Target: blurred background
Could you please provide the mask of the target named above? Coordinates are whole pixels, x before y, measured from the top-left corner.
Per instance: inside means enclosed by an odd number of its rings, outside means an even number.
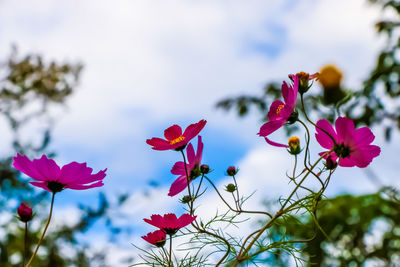
[[[18,151],[34,159],[44,153],[53,157],[61,165],[72,161],[87,162],[95,171],[108,168],[104,187],[83,191],[66,190],[56,196],[54,217],[45,241],[33,266],[125,266],[136,262],[138,251],[132,244],[142,247],[148,246],[140,237],[152,229],[141,220],[157,213],[183,212],[178,197],[167,197],[169,186],[176,178],[169,172],[172,165],[181,158],[173,151],[159,152],[151,150],[145,142],[147,138],[162,136],[164,129],[175,123],[184,127],[201,119],[209,121],[201,134],[205,145],[203,160],[213,171],[210,176],[221,187],[229,183],[224,173],[230,164],[239,167],[238,181],[243,193],[248,195],[257,190],[248,204],[261,208],[269,201],[275,201],[291,189],[285,174],[293,162],[285,150],[269,146],[256,134],[263,122],[270,103],[279,97],[281,81],[288,80],[287,75],[303,71],[315,73],[328,64],[336,65],[343,79],[337,85],[342,93],[338,98],[331,98],[324,87],[316,82],[306,98],[313,119],[327,118],[332,120],[337,113],[351,117],[357,124],[371,126],[376,136],[374,143],[382,147],[382,154],[366,169],[339,168],[326,192],[325,204],[321,211],[321,224],[330,239],[321,234],[312,242],[300,248],[304,257],[320,266],[387,266],[400,260],[400,212],[397,190],[400,184],[398,166],[400,111],[399,19],[400,2],[384,0],[347,0],[201,1],[76,1],[23,1],[0,0],[0,127],[2,134],[0,141],[0,266],[20,266],[23,248],[23,227],[15,217],[16,208],[22,200],[32,204],[36,216],[31,224],[32,244],[38,238],[48,212],[50,195],[29,185],[29,179],[11,167],[12,158]],[[277,250],[264,258],[266,266],[289,266],[293,260]],[[292,126],[273,135],[274,140],[286,142],[289,133],[304,137],[304,132]],[[209,197],[202,198],[202,208],[214,208],[215,197],[210,191]],[[308,235],[295,230],[299,226],[287,225],[286,232],[296,238]],[[311,148],[315,155],[322,149],[314,143]],[[281,233],[279,228],[270,230],[277,239]]]

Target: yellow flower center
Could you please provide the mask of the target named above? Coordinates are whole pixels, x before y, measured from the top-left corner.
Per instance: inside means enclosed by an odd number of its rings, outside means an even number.
[[[170,145],[171,145],[175,144],[184,140],[186,138],[184,136],[180,136],[174,139],[169,141]]]
[[[280,105],[277,107],[276,114],[279,115],[280,115],[281,108],[282,110],[284,107],[284,105]]]
[[[309,73],[307,73],[302,71],[296,74],[298,76],[299,80],[307,80],[308,82],[309,77]]]
[[[342,73],[341,72],[336,66],[332,65],[328,65],[324,67],[320,70],[319,77],[319,81],[325,89],[326,88],[330,88],[339,87],[341,82],[342,77]]]
[[[290,137],[288,143],[289,146],[295,148],[297,148],[299,146],[300,140],[297,136],[292,136],[294,137]]]

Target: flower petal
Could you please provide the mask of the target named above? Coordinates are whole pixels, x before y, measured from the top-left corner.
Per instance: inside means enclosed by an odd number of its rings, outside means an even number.
[[[171,173],[175,175],[185,175],[185,169],[184,162],[180,161],[179,161],[175,163],[171,170]]]
[[[91,168],[87,167],[86,163],[82,163],[72,162],[71,163],[64,165],[61,169],[61,173],[60,177],[58,181],[61,183],[65,184],[72,183],[78,180],[85,179],[90,176],[93,170]]]
[[[275,120],[266,122],[264,125],[262,125],[258,134],[258,135],[266,137],[267,136],[274,132],[285,124],[286,120],[280,119],[279,120]]]
[[[149,224],[159,228],[162,229],[163,225],[163,217],[161,215],[155,214],[157,215],[153,215],[149,218],[151,219],[143,219],[146,223],[150,223]]]
[[[196,163],[200,165],[201,163],[202,158],[203,150],[204,145],[202,141],[202,137],[200,136],[198,136],[197,153],[196,151],[195,161],[194,159],[195,163]]]
[[[187,142],[194,138],[195,136],[199,134],[202,129],[203,129],[206,124],[207,121],[205,120],[200,120],[198,123],[192,124],[187,127],[184,132],[183,135],[187,140]]]
[[[77,190],[83,190],[92,188],[99,187],[103,186],[105,184],[101,181],[98,181],[98,182],[87,185],[79,184],[68,184],[63,188],[67,188]]]
[[[44,155],[39,159],[34,159],[33,162],[33,166],[41,176],[46,178],[46,180],[49,180],[56,181],[59,177],[61,173],[59,166],[56,164],[54,160],[50,159],[49,159]]]
[[[197,216],[192,216],[189,214],[182,214],[179,218],[178,220],[178,224],[179,228],[182,228],[190,224],[195,220]]]
[[[280,106],[284,106],[284,103],[280,100],[276,100],[275,102],[274,100],[270,107],[269,112],[268,111],[267,116],[269,120],[270,121],[279,119],[282,116],[278,115],[278,107]]]
[[[371,130],[367,127],[363,127],[354,131],[354,139],[356,144],[361,144],[368,145],[374,141],[375,137]]]
[[[271,145],[277,147],[286,147],[288,148],[289,146],[284,144],[278,143],[275,142],[270,140],[266,137],[265,138],[266,142]]]
[[[338,139],[337,141],[340,143],[342,142],[346,145],[351,145],[354,143],[353,139],[354,127],[354,123],[351,119],[344,117],[338,117],[335,123],[335,128],[337,133]]]
[[[166,140],[159,138],[154,138],[156,137],[149,139],[146,140],[146,143],[152,146],[152,149],[157,150],[167,150],[171,149],[171,147],[170,143]]]
[[[38,181],[46,181],[48,177],[43,176],[36,170],[34,165],[32,164],[34,163],[29,160],[29,158],[23,155],[17,154],[17,156],[13,158],[13,166],[20,171],[30,177]]]
[[[175,124],[171,126],[164,131],[164,135],[167,140],[170,141],[175,139],[181,136],[182,136],[182,131],[181,127]]]
[[[52,192],[48,189],[47,184],[48,183],[42,182],[28,182],[31,184],[37,187],[47,190],[48,192]]]
[[[332,138],[336,140],[337,140],[337,135],[331,124],[327,121],[327,120],[323,119],[317,122],[316,126],[316,132],[315,136],[318,142],[323,148],[330,149],[334,146],[334,142],[333,142]],[[331,137],[327,134],[328,132],[331,136]]]
[[[181,175],[183,176],[179,176],[172,184],[169,190],[168,196],[174,196],[178,194],[184,190],[188,185],[187,182],[186,175]]]
[[[188,162],[190,163],[194,162],[195,158],[195,154],[194,149],[192,144],[191,143],[187,146],[187,150],[186,148]]]

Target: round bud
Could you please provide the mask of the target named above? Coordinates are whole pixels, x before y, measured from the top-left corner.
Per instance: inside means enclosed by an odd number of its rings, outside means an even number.
[[[26,204],[25,203],[21,203],[19,207],[18,206],[17,211],[19,218],[19,220],[23,222],[27,222],[31,220],[32,220],[33,216],[32,208]]]
[[[235,174],[239,171],[233,166],[231,166],[227,168],[227,174],[228,176],[232,176],[237,175]]]
[[[225,190],[228,192],[232,193],[233,192],[236,190],[236,186],[233,184],[231,183],[227,185]]]
[[[210,171],[209,165],[204,164],[200,166],[200,170],[202,174],[208,174]]]

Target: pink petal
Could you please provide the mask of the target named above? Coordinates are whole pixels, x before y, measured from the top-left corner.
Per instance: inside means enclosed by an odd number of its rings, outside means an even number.
[[[198,136],[197,153],[195,159],[195,163],[199,164],[200,165],[201,163],[203,151],[204,144],[203,144],[201,136]]]
[[[17,154],[17,156],[13,158],[13,166],[20,171],[30,177],[36,180],[41,181],[45,181],[48,179],[47,178],[41,175],[35,168],[32,162],[25,156],[23,156],[19,154]]]
[[[344,158],[340,158],[339,161],[338,165],[342,167],[352,167],[356,166],[356,164],[352,157],[350,156],[351,157]]]
[[[149,219],[143,219],[145,222],[150,224],[156,227],[161,228],[163,227],[163,218],[162,216],[157,214],[158,215],[152,215],[149,221]]]
[[[283,82],[281,89],[282,91],[282,96],[283,94],[285,104],[286,104],[292,108],[294,108],[296,104],[298,91],[298,78],[296,74],[293,78],[293,84],[292,86],[288,86],[286,82]]]
[[[291,89],[285,81],[284,81],[281,86],[281,90],[283,98],[285,103],[289,103],[289,96]],[[296,75],[295,76],[296,78]]]
[[[79,184],[68,184],[64,187],[67,188],[77,190],[83,190],[92,188],[99,187],[103,186],[105,184],[101,181],[98,181],[98,182],[87,185]]]
[[[197,216],[192,216],[189,214],[183,214],[179,217],[178,222],[179,228],[182,228],[190,224],[195,220]]]
[[[48,189],[47,184],[48,183],[42,182],[31,182],[29,183],[37,187],[47,190],[48,192],[52,192]]]
[[[355,151],[350,154],[350,158],[354,161],[356,166],[361,168],[365,168],[366,167],[372,162],[373,158],[378,156],[380,153],[380,147],[373,145],[369,145],[361,147],[360,147]]]
[[[200,120],[198,123],[192,124],[187,127],[184,132],[183,135],[187,140],[187,142],[192,139],[197,135],[199,134],[202,129],[203,129],[206,124],[207,121],[205,120]]]
[[[188,186],[187,182],[186,175],[182,175],[184,176],[179,176],[172,184],[169,190],[168,196],[174,196],[183,191]]]
[[[33,165],[37,172],[41,174],[42,177],[46,177],[47,180],[51,180],[56,181],[59,177],[61,173],[59,166],[56,164],[54,160],[50,159],[49,159],[44,155],[39,159],[34,159],[33,161]]]
[[[184,162],[180,161],[175,163],[171,170],[171,173],[175,175],[185,175],[186,171],[185,170]]]
[[[173,140],[181,136],[182,134],[182,130],[180,126],[176,125],[172,125],[172,126],[168,128],[164,131],[164,135],[167,140]]]
[[[75,181],[81,184],[86,184],[101,180],[103,180],[106,176],[106,174],[107,168],[103,170],[102,170],[95,174],[89,175],[91,176],[84,178],[78,180],[80,181]]]
[[[163,228],[179,228],[178,224],[178,220],[175,214],[171,213],[170,213],[163,215]]]
[[[157,150],[167,150],[171,149],[171,147],[170,143],[166,140],[159,138],[154,138],[150,139],[147,139],[146,142],[148,144],[152,146],[153,146],[152,149]]]
[[[281,116],[282,115],[278,115],[277,112],[278,107],[282,105],[284,106],[284,103],[280,100],[275,100],[271,105],[268,113],[267,116],[270,121],[279,119]]]
[[[323,119],[324,120],[319,120],[317,123],[316,132],[315,136],[318,142],[323,148],[330,149],[334,146],[334,143],[331,137],[323,131],[321,129],[325,130],[328,133],[336,140],[337,140],[337,136],[335,131],[332,126],[327,120]]]
[[[269,135],[274,132],[278,129],[282,127],[286,122],[286,120],[279,119],[281,120],[275,120],[266,122],[264,125],[262,125],[258,134],[259,135],[264,137]]]
[[[335,123],[335,126],[338,138],[337,142],[344,142],[344,144],[349,145],[353,143],[353,139],[354,125],[353,121],[351,119],[344,117],[338,117]]]
[[[363,127],[354,131],[354,137],[353,135],[356,144],[362,144],[367,145],[371,143],[372,143],[375,138],[375,137],[371,130],[367,127]]]
[[[290,146],[283,144],[277,143],[268,139],[269,138],[265,137],[266,142],[271,145],[277,147],[287,147],[287,148]]]
[[[61,169],[61,173],[60,177],[58,181],[61,183],[65,184],[72,183],[77,180],[85,179],[90,176],[93,170],[90,168],[86,166],[86,163],[82,163],[72,162],[63,166]]]
[[[190,163],[194,162],[195,158],[195,154],[194,149],[192,144],[189,144],[186,151],[187,153],[187,158],[189,163]]]

